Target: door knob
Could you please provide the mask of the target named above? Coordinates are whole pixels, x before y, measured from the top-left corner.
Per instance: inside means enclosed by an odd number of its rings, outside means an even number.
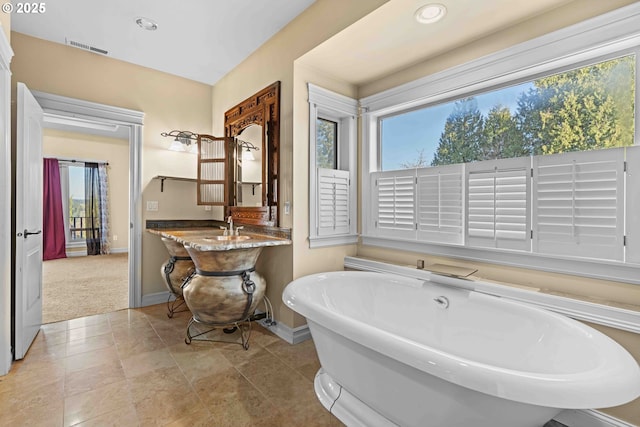
[[[23,235],[25,239],[30,235],[36,235],[42,233],[42,230],[39,230],[35,232],[29,232],[26,228],[23,233]]]

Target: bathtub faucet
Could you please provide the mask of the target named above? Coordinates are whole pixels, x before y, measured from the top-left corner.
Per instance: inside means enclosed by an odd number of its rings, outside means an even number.
[[[233,232],[234,229],[233,226],[233,219],[231,215],[227,218],[227,221],[226,221],[229,225],[229,230],[231,235],[235,234]]]

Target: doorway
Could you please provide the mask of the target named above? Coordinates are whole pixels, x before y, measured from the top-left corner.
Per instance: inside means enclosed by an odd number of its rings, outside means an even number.
[[[129,197],[127,189],[129,174],[129,142],[127,132],[118,127],[108,130],[74,126],[48,120],[43,133],[43,157],[51,164],[59,175],[61,204],[63,213],[64,233],[57,233],[58,251],[50,251],[43,264],[43,277],[42,324],[50,323],[125,309],[129,307],[128,288],[128,263]],[[100,174],[104,173],[105,186],[99,189],[105,195],[97,206],[87,202],[85,174],[92,169],[87,167],[92,164],[100,166]],[[100,250],[90,255],[87,249],[87,238],[92,236],[90,224],[96,223],[89,213],[91,205],[100,210]],[[47,203],[43,214],[47,217]]]
[[[129,307],[139,307],[141,303],[141,271],[142,217],[141,200],[142,196],[141,185],[141,150],[144,113],[131,110],[36,91],[32,92],[34,104],[38,105],[40,119],[61,121],[81,126],[92,122],[94,126],[121,127],[127,131],[129,143],[129,241],[128,275],[129,289]],[[16,298],[26,290],[23,277],[19,281],[16,273],[15,283],[11,283],[11,291],[14,298],[8,298],[5,305],[7,316],[0,317],[0,375],[8,372],[12,359],[22,359],[35,335],[30,335],[23,327],[22,322],[18,328],[18,319],[24,323],[24,308],[16,303]],[[11,241],[16,242],[20,236],[35,233],[16,233],[16,224],[12,224]],[[11,212],[22,211],[29,207],[17,201],[11,205]],[[43,258],[39,257],[38,265],[34,265],[28,269],[41,272]],[[30,325],[37,330],[41,323],[41,307],[37,323]],[[21,345],[21,352],[16,351],[18,341]],[[28,164],[20,166],[23,173]],[[36,297],[41,301],[39,292]],[[38,145],[38,151],[41,146],[41,141]],[[20,292],[15,291],[20,286]],[[40,224],[42,218],[40,213]]]
[[[141,246],[143,226],[142,221],[141,157],[142,135],[144,113],[136,111],[37,91],[33,91],[34,96],[44,111],[44,128],[80,132],[98,135],[124,138],[128,139],[128,183],[129,212],[128,219],[128,288],[129,292],[128,304],[129,308],[140,307],[142,298],[141,291]]]

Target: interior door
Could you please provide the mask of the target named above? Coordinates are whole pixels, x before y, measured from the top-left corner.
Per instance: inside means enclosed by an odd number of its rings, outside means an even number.
[[[16,165],[16,262],[15,305],[15,333],[14,358],[18,360],[23,358],[38,332],[42,322],[42,230],[43,216],[42,212],[43,182],[42,136],[43,130],[43,110],[24,84],[18,82],[17,86]]]

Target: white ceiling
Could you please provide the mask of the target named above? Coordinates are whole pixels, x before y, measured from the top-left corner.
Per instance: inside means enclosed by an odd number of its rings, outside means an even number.
[[[70,40],[108,51],[110,57],[212,85],[242,61],[316,0],[56,0],[45,3],[46,11],[41,14],[13,14],[11,20],[12,31],[63,44]],[[146,17],[158,23],[158,29],[154,31],[144,30],[135,24],[136,17]]]

